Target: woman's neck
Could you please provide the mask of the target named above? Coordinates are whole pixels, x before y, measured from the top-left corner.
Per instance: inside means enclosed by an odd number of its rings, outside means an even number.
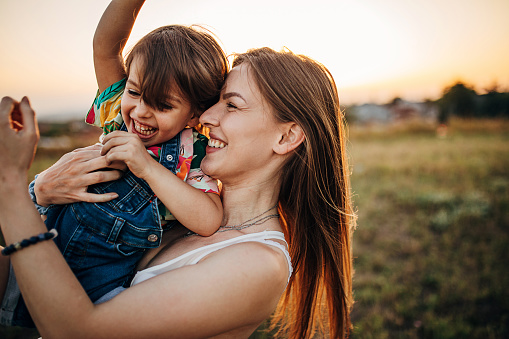
[[[270,209],[277,204],[279,191],[275,188],[279,186],[272,180],[254,185],[223,185],[222,191],[223,215],[223,220],[222,225],[237,225]]]

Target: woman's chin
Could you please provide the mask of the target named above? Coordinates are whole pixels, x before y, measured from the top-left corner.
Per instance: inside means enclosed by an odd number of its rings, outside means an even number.
[[[214,173],[213,166],[212,166],[206,161],[207,157],[206,155],[205,157],[202,161],[200,166],[203,173],[211,177],[215,178],[214,175]]]

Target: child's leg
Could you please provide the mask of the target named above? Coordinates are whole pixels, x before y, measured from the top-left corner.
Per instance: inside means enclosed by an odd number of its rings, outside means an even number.
[[[20,292],[12,266],[7,258],[1,258],[2,282],[3,283],[2,290],[2,297],[0,301],[0,324],[4,326],[18,326],[34,328],[35,326],[25,305]]]
[[[0,300],[3,300],[4,295],[9,275],[9,269],[10,261],[9,257],[5,256],[0,256]],[[4,250],[2,246],[0,246],[0,250]]]

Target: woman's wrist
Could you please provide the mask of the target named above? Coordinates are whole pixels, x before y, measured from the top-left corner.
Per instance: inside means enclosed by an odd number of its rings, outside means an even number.
[[[26,182],[28,174],[26,170],[25,171],[21,170],[14,170],[10,171],[5,169],[0,174],[0,193],[9,190],[17,190],[21,186],[25,185],[26,187]]]
[[[14,173],[5,180],[1,180],[0,187],[0,205],[2,209],[5,208],[7,209],[11,207],[11,205],[15,205],[19,198],[27,195],[26,179],[27,175],[26,173]]]

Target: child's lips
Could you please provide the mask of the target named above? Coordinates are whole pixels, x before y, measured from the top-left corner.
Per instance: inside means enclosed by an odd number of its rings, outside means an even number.
[[[134,130],[140,137],[149,137],[156,133],[158,129],[150,126],[148,125],[142,124],[135,120],[133,120],[133,124]]]

